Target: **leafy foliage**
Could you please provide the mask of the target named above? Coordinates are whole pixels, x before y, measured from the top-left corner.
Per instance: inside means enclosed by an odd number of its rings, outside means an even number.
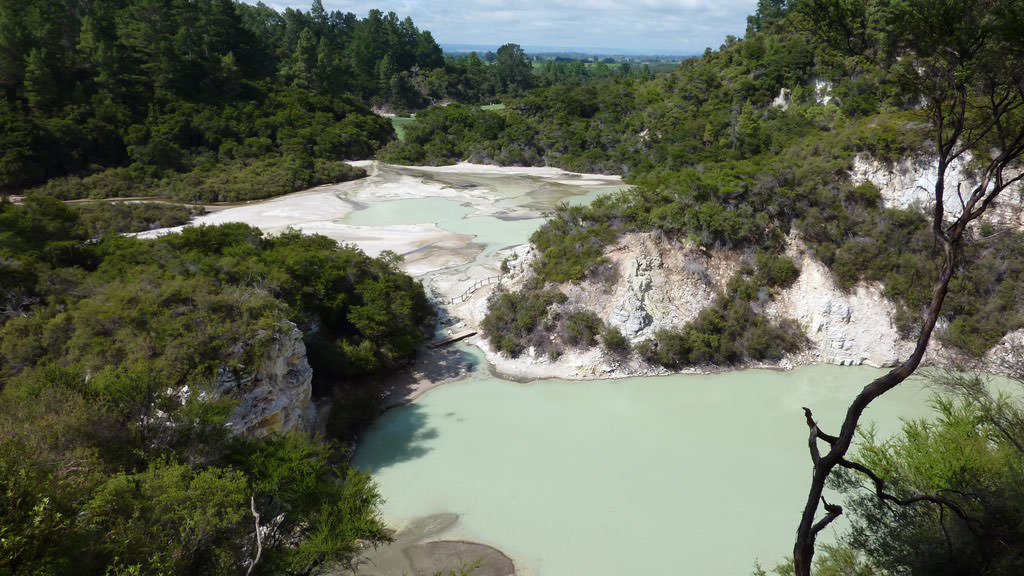
[[[888,506],[873,494],[874,485],[853,471],[844,472],[835,483],[847,496],[853,520],[847,544],[864,553],[881,568],[894,574],[1017,574],[1024,566],[1021,528],[1024,515],[1024,495],[1022,488],[1021,409],[1019,398],[987,391],[983,382],[975,377],[952,375],[952,394],[937,396],[933,402],[935,413],[931,418],[906,422],[900,434],[886,442],[869,433],[864,436],[855,457],[884,480],[886,492],[902,499],[926,494],[950,502],[950,506],[926,501],[904,506]]]
[[[108,203],[89,203],[76,205],[75,210],[79,213],[81,225],[85,228],[90,239],[118,234],[131,233],[161,228],[167,228],[185,224],[194,217],[203,213],[202,209],[196,206],[181,204],[149,202],[112,202]]]
[[[620,356],[627,355],[631,349],[631,343],[622,333],[619,329],[612,326],[606,326],[601,334],[601,341],[603,346],[606,351]]]
[[[137,0],[93,3],[74,9],[51,9],[46,2],[32,0],[18,4],[6,2],[0,27],[0,70],[5,71],[0,102],[0,189],[32,188],[52,181],[37,191],[65,198],[125,196],[159,194],[206,201],[251,199],[360,176],[363,172],[339,165],[341,159],[367,158],[394,136],[388,121],[370,112],[368,105],[410,107],[424,102],[420,73],[444,67],[441,51],[428,32],[420,32],[411,20],[373,10],[363,20],[350,13],[326,12],[318,0],[308,13],[288,8],[281,14],[265,6],[222,0],[207,2]]]
[[[491,295],[488,302],[488,312],[481,323],[481,327],[496,349],[516,358],[531,344],[543,344],[542,350],[547,349],[546,340],[546,328],[553,325],[548,309],[554,304],[564,303],[567,298],[562,292],[534,284],[527,286],[514,294],[499,286]]]
[[[374,259],[326,238],[289,232],[270,238],[243,224],[191,228],[153,240],[90,233],[102,205],[87,219],[56,199],[29,196],[23,206],[0,200],[0,261],[4,265],[0,339],[0,572],[13,574],[174,573],[214,574],[235,571],[253,558],[253,505],[267,528],[259,572],[304,574],[325,563],[350,560],[356,540],[386,538],[375,512],[380,499],[366,476],[349,469],[336,446],[303,437],[270,437],[260,440],[228,437],[224,423],[233,406],[211,389],[216,374],[223,366],[243,374],[256,368],[272,339],[293,322],[308,331],[318,391],[368,389],[367,397],[379,398],[373,377],[405,361],[421,340],[432,314],[421,286],[397,270],[395,257]],[[358,349],[362,362],[350,361],[344,352]],[[359,406],[365,413],[376,414],[376,403]],[[125,208],[125,217],[136,218],[136,210]]]

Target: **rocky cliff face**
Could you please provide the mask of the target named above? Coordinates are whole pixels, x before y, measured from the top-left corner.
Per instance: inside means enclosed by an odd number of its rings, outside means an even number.
[[[809,355],[811,360],[840,365],[858,365],[865,364],[878,367],[893,365],[912,352],[912,343],[901,339],[894,320],[894,306],[883,296],[881,285],[861,282],[846,292],[840,289],[829,270],[819,261],[812,257],[798,240],[791,238],[788,254],[800,267],[801,273],[793,285],[783,291],[766,308],[766,313],[773,317],[794,319],[802,326],[812,345]]]
[[[227,424],[233,434],[255,437],[262,437],[272,433],[284,433],[294,431],[312,431],[316,411],[311,399],[312,370],[308,362],[301,332],[295,325],[289,322],[281,325],[272,337],[272,342],[262,359],[251,372],[241,374],[224,365],[218,371],[214,385],[216,392],[237,400],[238,404],[230,415]]]
[[[724,290],[728,281],[742,265],[742,255],[728,251],[704,251],[685,241],[669,241],[652,234],[629,234],[605,254],[618,271],[617,280],[604,286],[592,281],[562,286],[572,303],[595,311],[609,324],[618,328],[634,342],[651,337],[659,328],[677,326],[692,320]],[[828,269],[811,255],[797,237],[790,237],[788,254],[802,270],[798,280],[764,307],[768,317],[793,319],[803,327],[811,343],[799,362],[823,362],[844,365],[890,366],[907,355],[913,344],[900,338],[894,319],[894,306],[882,295],[882,286],[861,282],[848,292],[840,289]]]
[[[605,251],[613,270],[600,279],[562,285],[572,308],[587,308],[635,342],[650,338],[661,327],[678,326],[693,319],[724,290],[729,279],[743,264],[743,255],[728,251],[704,251],[685,241],[672,241],[651,233],[626,234],[617,245]],[[842,365],[892,366],[911,355],[915,342],[902,338],[895,324],[895,306],[883,295],[883,285],[861,281],[848,290],[841,289],[829,269],[813,256],[797,236],[789,237],[787,253],[801,269],[799,279],[762,306],[765,314],[771,318],[795,320],[804,330],[810,342],[809,348],[779,363],[783,367],[821,362]],[[635,357],[617,358],[604,354],[599,348],[568,350],[556,360],[531,353],[515,361],[503,357],[480,342],[489,360],[502,374],[526,378],[556,377],[571,378],[608,377],[664,373],[661,369],[644,364]],[[957,365],[1003,373],[1020,364],[1024,356],[1024,330],[1009,335],[982,360],[972,359],[932,338],[924,362],[931,365]]]
[[[603,319],[634,341],[650,337],[661,328],[679,325],[695,319],[698,313],[710,304],[740,266],[740,256],[724,251],[704,251],[685,241],[669,241],[655,234],[633,234],[624,235],[615,247],[605,252],[614,271],[603,280],[570,283],[562,286],[570,301],[595,311]]]
[[[934,189],[936,181],[937,158],[922,155],[903,158],[896,162],[883,162],[865,154],[858,154],[854,159],[851,179],[855,184],[870,182],[879,188],[885,206],[892,208],[906,208],[915,206],[929,211],[934,202]],[[944,190],[944,206],[950,217],[956,218],[962,211],[960,194],[966,196],[980,183],[971,168],[972,158],[968,153],[956,159],[947,169]],[[1008,190],[1000,194],[1000,199],[991,206],[983,219],[990,223],[1024,229],[1024,212],[1021,195],[1018,191]]]

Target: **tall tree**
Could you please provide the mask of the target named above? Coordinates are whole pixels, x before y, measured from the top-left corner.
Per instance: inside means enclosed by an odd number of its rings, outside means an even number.
[[[900,0],[804,0],[799,6],[814,32],[822,36],[825,45],[841,48],[847,55],[865,60],[895,75],[914,95],[922,99],[931,123],[931,136],[937,158],[931,224],[933,235],[943,257],[928,307],[922,316],[914,353],[888,373],[866,385],[850,405],[837,436],[823,432],[810,410],[804,409],[810,432],[808,444],[813,466],[812,481],[797,533],[794,551],[795,575],[810,575],[816,536],[843,512],[842,507],[825,501],[823,493],[827,480],[839,469],[853,470],[873,480],[879,477],[867,465],[846,459],[861,416],[870,403],[907,379],[920,365],[954,277],[960,268],[964,245],[970,238],[970,225],[983,215],[1001,193],[1015,186],[1023,176],[1018,164],[1024,152],[1024,43],[1024,0]],[[951,163],[972,156],[978,165],[977,184],[969,188],[965,182],[947,182]],[[938,493],[895,496],[876,483],[878,496],[898,505],[926,502],[948,504]],[[947,186],[955,188],[954,202],[947,201]],[[818,519],[819,507],[824,506],[825,515]]]
[[[508,91],[514,91],[529,88],[532,84],[532,66],[526,54],[518,44],[510,43],[499,47],[495,64],[497,74],[503,90]]]

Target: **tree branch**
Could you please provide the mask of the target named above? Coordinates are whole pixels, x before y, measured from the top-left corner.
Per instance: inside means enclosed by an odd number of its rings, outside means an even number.
[[[821,499],[827,514],[811,528],[812,532],[815,536],[842,514],[843,510],[841,506],[828,503],[823,496]]]
[[[857,471],[868,477],[874,483],[876,496],[881,500],[891,502],[899,506],[907,506],[922,502],[928,502],[948,508],[964,521],[978,523],[978,519],[971,516],[956,502],[937,495],[916,494],[906,498],[901,498],[885,491],[885,481],[866,466],[860,463],[850,461],[844,458],[839,460],[839,465],[844,468]]]
[[[257,552],[255,557],[247,570],[246,576],[250,576],[261,558],[262,550],[262,543],[263,535],[267,528],[260,526],[260,515],[256,509],[254,496],[251,496],[251,511],[254,517],[255,531],[255,535],[257,546]]]

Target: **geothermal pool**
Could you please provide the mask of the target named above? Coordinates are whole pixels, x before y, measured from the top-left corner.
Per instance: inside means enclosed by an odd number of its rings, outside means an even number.
[[[520,384],[491,377],[483,367],[463,381],[437,389],[412,404],[387,412],[362,439],[355,458],[356,465],[371,471],[385,499],[383,516],[397,526],[431,514],[456,513],[461,520],[448,537],[474,539],[499,548],[514,559],[520,574],[565,575],[679,574],[712,575],[751,574],[756,561],[769,568],[789,554],[809,480],[810,463],[802,405],[811,407],[825,430],[835,430],[854,393],[881,370],[821,365],[788,371],[746,370],[707,376],[689,375],[578,382],[548,381]],[[925,415],[929,393],[913,381],[878,400],[866,414],[882,434],[897,432],[901,418]]]

